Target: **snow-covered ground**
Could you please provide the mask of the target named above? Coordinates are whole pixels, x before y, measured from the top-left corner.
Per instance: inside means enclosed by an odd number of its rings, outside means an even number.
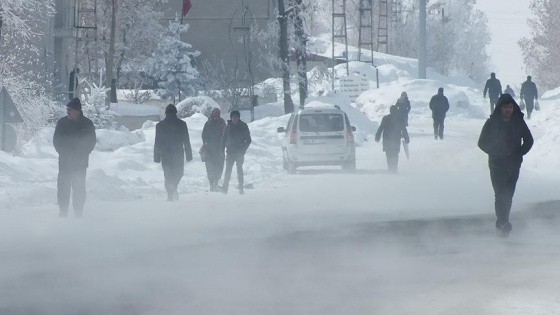
[[[556,267],[560,258],[553,222],[557,222],[555,211],[535,211],[536,204],[556,201],[560,174],[560,123],[556,98],[544,99],[529,124],[536,141],[532,151],[525,157],[515,198],[512,219],[514,229],[509,240],[495,238],[493,227],[493,197],[485,156],[477,147],[478,134],[490,110],[479,89],[469,84],[460,85],[461,79],[416,80],[412,74],[415,64],[385,56],[387,64],[379,66],[387,79],[380,89],[364,92],[352,106],[345,97],[327,96],[351,113],[351,122],[361,132],[356,174],[344,174],[337,168],[302,168],[294,177],[282,171],[280,136],[275,129],[288,123],[280,102],[257,107],[257,120],[249,124],[253,140],[245,160],[246,182],[256,187],[240,197],[233,188],[229,195],[208,192],[204,166],[198,155],[202,127],[207,118],[199,113],[187,119],[195,159],[185,166],[185,175],[179,187],[180,202],[166,203],[161,166],[152,161],[155,122],[147,122],[139,131],[98,130],[98,144],[91,156],[87,179],[88,197],[83,219],[59,218],[56,202],[57,155],[52,146],[53,127],[47,128],[24,147],[20,156],[0,152],[0,314],[435,314],[554,314],[560,307],[556,294],[560,277]],[[371,140],[375,127],[404,90],[408,92],[412,106],[409,122],[411,158],[401,157],[399,176],[388,175],[381,145]],[[443,141],[434,141],[428,100],[442,86],[451,103]],[[373,80],[374,71],[352,62]]]

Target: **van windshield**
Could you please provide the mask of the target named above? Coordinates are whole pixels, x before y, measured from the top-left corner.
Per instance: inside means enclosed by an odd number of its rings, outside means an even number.
[[[344,131],[344,120],[342,114],[304,114],[300,116],[299,123],[299,130],[303,132],[329,132]]]

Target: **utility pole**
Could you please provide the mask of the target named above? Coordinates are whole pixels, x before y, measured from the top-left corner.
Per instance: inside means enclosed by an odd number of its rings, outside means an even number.
[[[279,56],[281,60],[282,64],[283,97],[284,101],[284,109],[286,114],[294,112],[294,105],[291,97],[290,76],[289,66],[288,43],[288,16],[289,12],[286,12],[285,7],[284,0],[278,0],[278,9],[279,13],[278,17],[279,27]]]
[[[106,81],[105,85],[110,88],[106,100],[106,107],[110,109],[110,102],[116,102],[116,99],[112,99],[114,95],[113,90],[117,86],[114,86],[113,72],[114,62],[115,39],[116,17],[116,12],[117,8],[116,1],[118,0],[111,0],[112,4],[111,27],[110,31],[109,48],[108,55],[106,59]]]
[[[426,14],[427,0],[419,0],[419,40],[418,71],[418,79],[426,79],[427,57],[427,45],[426,43],[427,39]]]
[[[303,108],[307,97],[308,89],[308,84],[306,68],[306,36],[303,25],[303,20],[301,16],[302,4],[302,0],[295,0],[294,9],[295,7],[294,20],[295,34],[298,41],[297,46],[296,52],[297,60],[298,78],[299,84],[300,104],[300,108]]]

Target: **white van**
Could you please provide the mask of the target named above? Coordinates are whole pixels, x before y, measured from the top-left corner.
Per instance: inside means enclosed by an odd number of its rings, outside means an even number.
[[[283,160],[283,167],[290,173],[295,173],[297,167],[306,166],[339,165],[345,170],[354,171],[356,167],[354,131],[355,127],[351,126],[348,117],[337,105],[326,106],[305,108],[292,113],[286,128],[281,127],[276,130],[280,133],[286,133],[282,142]]]

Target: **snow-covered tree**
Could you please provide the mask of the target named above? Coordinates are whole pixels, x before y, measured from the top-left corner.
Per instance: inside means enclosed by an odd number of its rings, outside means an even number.
[[[20,146],[23,141],[29,138],[49,121],[56,105],[46,96],[45,82],[49,79],[44,71],[40,71],[45,68],[41,62],[43,50],[39,45],[41,39],[43,26],[54,13],[53,0],[0,0],[0,86],[6,87],[17,107],[24,121],[23,124],[14,125],[18,135]]]
[[[560,49],[560,34],[558,31],[560,28],[560,2],[556,0],[533,0],[530,7],[534,15],[529,21],[531,32],[530,36],[522,39],[519,43],[522,50],[525,64],[528,72],[538,78],[540,84],[549,89],[555,88],[560,86]]]
[[[150,60],[151,64],[150,75],[157,79],[160,88],[155,93],[165,98],[175,98],[179,96],[183,96],[194,95],[194,87],[199,73],[194,66],[194,58],[200,55],[200,51],[192,51],[190,44],[181,41],[181,34],[187,32],[189,27],[188,24],[181,24],[177,17],[174,21],[170,21],[167,34],[160,38],[158,45]]]

